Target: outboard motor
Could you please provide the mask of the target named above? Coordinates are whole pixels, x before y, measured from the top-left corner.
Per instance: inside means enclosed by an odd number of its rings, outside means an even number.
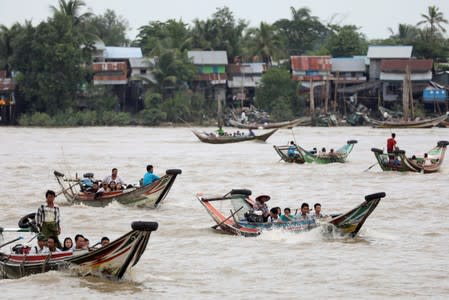
[[[94,174],[92,173],[85,173],[84,175],[83,173],[83,177],[80,181],[81,190],[84,191],[92,187],[94,179],[93,180]]]

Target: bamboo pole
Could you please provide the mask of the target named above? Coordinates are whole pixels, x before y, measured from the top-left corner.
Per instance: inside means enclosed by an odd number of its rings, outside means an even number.
[[[309,102],[310,107],[311,121],[313,125],[315,120],[314,113],[315,109],[314,96],[314,88],[312,79],[310,79],[309,82],[310,86],[309,91],[309,98],[310,104]]]

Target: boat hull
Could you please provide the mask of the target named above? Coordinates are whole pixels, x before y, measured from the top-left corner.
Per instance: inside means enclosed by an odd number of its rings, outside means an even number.
[[[156,208],[163,202],[174,183],[177,176],[183,172],[178,169],[166,170],[166,175],[163,176],[158,180],[150,184],[142,187],[135,187],[121,191],[110,192],[101,194],[100,196],[90,192],[83,192],[75,187],[70,187],[60,174],[59,172],[54,172],[57,181],[61,188],[61,190],[69,204],[82,204],[97,207],[103,207],[108,205],[112,202],[117,202],[123,205],[130,206],[143,206],[152,208]]]
[[[289,146],[285,145],[283,146],[273,146],[276,151],[283,161],[290,163],[296,163],[301,164],[314,162],[319,164],[340,163],[345,163],[349,154],[353,151],[354,145],[358,142],[355,140],[351,140],[346,142],[348,143],[336,151],[334,155],[317,155],[312,153],[297,145],[295,145],[297,150],[297,156],[292,158],[288,154],[288,150]]]
[[[224,136],[208,135],[205,133],[194,130],[192,130],[192,131],[197,138],[202,142],[212,144],[220,144],[235,143],[249,141],[260,141],[264,142],[272,135],[277,131],[277,128],[266,133],[260,135],[248,136],[250,135],[238,136]]]
[[[449,142],[445,141],[439,141],[435,147],[426,152],[431,160],[431,165],[423,165],[424,158],[418,158],[414,160],[406,155],[405,151],[401,150],[396,151],[392,153],[384,153],[382,149],[372,148],[371,150],[374,154],[379,165],[383,171],[409,172],[428,173],[433,173],[438,172],[440,167],[443,163],[447,146]]]
[[[447,118],[447,115],[443,115],[436,118],[428,119],[417,121],[380,121],[371,119],[372,126],[376,128],[431,128],[438,125],[439,124]]]
[[[240,210],[247,212],[252,208],[253,202],[249,197],[248,193],[239,193],[240,190],[234,190],[229,193],[221,197],[213,198],[206,198],[201,195],[197,198],[209,214],[216,223],[213,228],[229,234],[250,237],[259,236],[263,231],[270,230],[285,230],[293,232],[302,232],[321,227],[325,228],[327,232],[337,230],[340,234],[355,237],[368,217],[375,210],[381,199],[386,196],[383,192],[365,196],[365,201],[351,210],[343,214],[340,214],[332,218],[322,219],[314,222],[308,221],[295,221],[280,223],[270,223],[266,222],[262,223],[249,222],[241,218],[243,214]],[[239,208],[235,208],[233,213],[231,209],[231,216],[226,216],[211,203],[214,201],[225,201],[230,199],[231,201],[240,200]],[[240,211],[240,217],[237,215]]]
[[[107,246],[97,249],[89,251],[71,252],[71,251],[52,253],[45,255],[36,255],[14,254],[0,253],[0,274],[3,278],[14,279],[20,278],[25,276],[47,272],[51,270],[72,270],[81,275],[97,275],[113,279],[121,279],[128,270],[138,262],[145,250],[149,240],[152,231],[157,230],[158,224],[154,222],[135,222],[132,224],[133,230],[113,241]]]

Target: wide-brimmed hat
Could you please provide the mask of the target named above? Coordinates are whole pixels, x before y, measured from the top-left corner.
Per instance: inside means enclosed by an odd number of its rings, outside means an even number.
[[[269,201],[272,198],[269,195],[263,194],[261,195],[260,195],[256,197],[256,201],[263,202]]]

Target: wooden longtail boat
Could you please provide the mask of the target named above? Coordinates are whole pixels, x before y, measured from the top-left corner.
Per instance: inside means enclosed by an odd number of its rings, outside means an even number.
[[[275,129],[266,133],[252,136],[248,135],[230,136],[219,136],[193,130],[192,131],[195,135],[201,142],[213,144],[219,144],[234,143],[254,140],[261,141],[265,142],[269,137],[275,133],[279,129]]]
[[[320,154],[315,154],[295,144],[296,150],[296,156],[292,157],[288,155],[288,148],[291,146],[274,146],[274,148],[283,161],[291,163],[297,163],[301,164],[306,162],[308,163],[315,162],[319,164],[325,164],[337,162],[342,163],[346,162],[347,157],[351,152],[354,146],[358,142],[355,140],[349,140],[346,145],[343,146],[334,152],[334,154],[330,154],[328,153],[324,155]]]
[[[131,223],[132,230],[126,234],[103,247],[87,251],[70,251],[56,252],[45,254],[22,254],[22,248],[15,248],[20,249],[19,253],[7,253],[0,250],[0,277],[14,279],[33,274],[43,273],[52,270],[72,270],[83,275],[98,275],[112,279],[121,279],[130,268],[137,264],[145,250],[149,240],[152,231],[158,230],[158,223],[154,222],[144,222],[140,221]],[[0,228],[1,235],[2,228]]]
[[[430,128],[435,126],[439,124],[447,118],[446,114],[435,118],[427,119],[416,121],[406,121],[402,120],[394,121],[380,121],[372,119],[370,119],[370,121],[375,128]]]
[[[449,143],[448,141],[438,141],[437,146],[426,152],[430,160],[431,164],[427,165],[424,165],[424,157],[417,157],[414,159],[411,157],[406,156],[405,150],[397,150],[392,153],[384,153],[382,149],[372,148],[371,150],[374,154],[377,160],[379,165],[383,171],[413,172],[432,173],[437,172],[443,162],[447,146]]]
[[[103,207],[115,201],[123,205],[132,206],[142,206],[154,208],[158,207],[166,197],[172,186],[177,176],[183,172],[179,169],[169,169],[160,179],[146,186],[133,187],[118,191],[106,192],[99,194],[82,190],[80,179],[70,180],[65,181],[64,174],[54,170],[54,174],[57,181],[61,188],[60,193],[63,193],[69,204],[83,204],[98,207]]]
[[[251,237],[259,235],[265,230],[281,229],[296,232],[308,231],[315,228],[322,228],[327,232],[335,231],[348,236],[353,237],[357,234],[368,217],[374,210],[380,201],[386,194],[382,192],[365,196],[365,201],[353,209],[345,213],[315,221],[313,223],[301,221],[293,221],[281,223],[262,223],[248,222],[246,218],[246,214],[252,211],[254,201],[249,198],[251,191],[244,189],[235,189],[220,197],[207,198],[201,195],[197,195],[197,198],[212,218],[217,223],[212,228],[219,230],[224,233],[243,236]],[[230,212],[229,216],[212,204],[217,201],[225,201],[229,202]]]
[[[244,129],[268,129],[283,128],[287,128],[289,129],[298,126],[307,121],[307,120],[303,118],[300,118],[289,121],[280,122],[268,123],[249,123],[247,124],[231,119],[228,120],[230,126],[231,126]]]

